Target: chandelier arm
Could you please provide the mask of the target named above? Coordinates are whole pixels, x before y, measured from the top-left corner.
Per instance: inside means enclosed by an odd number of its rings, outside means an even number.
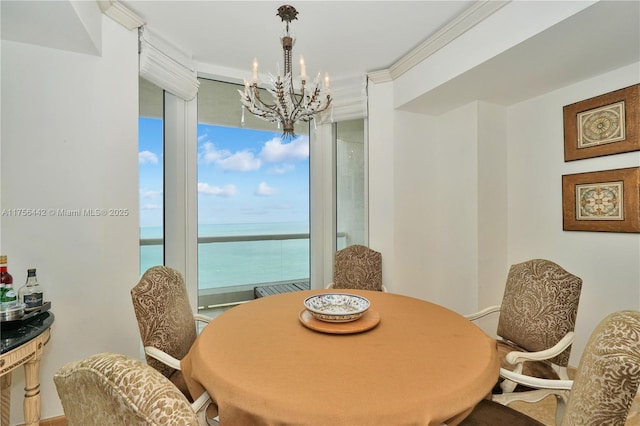
[[[294,7],[289,5],[279,7],[277,15],[286,23],[285,32],[281,39],[284,57],[284,75],[270,76],[271,86],[265,90],[273,97],[273,103],[266,103],[260,95],[258,87],[258,63],[254,59],[253,78],[250,84],[246,82],[244,93],[239,90],[242,105],[257,117],[267,121],[278,123],[278,127],[282,126],[283,138],[295,137],[294,126],[297,121],[310,121],[317,114],[327,109],[331,103],[331,97],[328,92],[329,84],[328,75],[325,79],[324,87],[327,91],[325,100],[319,83],[320,77],[319,73],[312,84],[307,85],[305,64],[302,57],[300,63],[300,76],[301,81],[299,93],[297,94],[292,75],[292,50],[295,39],[289,32],[289,24],[296,19],[298,13]]]
[[[319,88],[315,87],[312,93],[309,97],[308,101],[305,106],[305,110],[302,115],[306,116],[310,116],[314,114],[325,110],[328,106],[328,104],[323,106],[319,98],[321,92]]]
[[[303,116],[308,104],[304,104],[305,94],[305,88],[304,83],[301,87],[301,91],[300,96],[292,92],[292,98],[294,101],[294,108],[291,114],[292,119],[295,123],[301,115]]]
[[[268,104],[261,99],[257,85],[255,85],[253,93],[254,93],[254,97],[257,102],[257,106],[258,106],[270,117],[270,121],[276,122],[281,121],[282,117],[280,113],[276,104]]]
[[[272,122],[278,122],[278,115],[275,106],[267,104],[261,100],[257,87],[252,86],[249,90],[248,94],[239,91],[241,95],[241,100],[244,106],[253,114],[265,120]]]

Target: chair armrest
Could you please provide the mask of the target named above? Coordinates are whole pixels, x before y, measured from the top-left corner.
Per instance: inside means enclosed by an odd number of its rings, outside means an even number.
[[[573,331],[569,331],[555,346],[545,350],[534,352],[527,352],[513,351],[506,354],[505,359],[507,362],[514,365],[528,360],[535,361],[547,360],[556,356],[563,352],[568,347],[573,343],[575,335]]]
[[[206,390],[191,404],[193,410],[196,414],[198,418],[200,425],[219,425],[218,418],[218,409],[217,405],[210,397]],[[210,405],[212,409],[210,413]],[[210,417],[211,414],[214,417]]]
[[[504,378],[526,386],[538,389],[570,390],[573,384],[573,380],[544,379],[520,374],[503,368],[500,368],[500,376]]]
[[[210,397],[206,390],[191,404],[195,412],[199,412],[201,409],[205,408],[208,403],[212,402]]]
[[[335,283],[332,282],[328,283],[325,287],[325,289],[329,289],[333,288],[334,284]]]
[[[500,305],[493,305],[495,306],[490,306],[482,310],[475,313],[464,315],[463,316],[469,320],[472,321],[479,319],[490,314],[495,313],[500,311],[501,307]]]
[[[145,353],[151,357],[177,370],[181,370],[180,361],[172,356],[157,348],[150,346],[145,346],[144,349]]]
[[[212,318],[208,316],[201,314],[194,314],[194,320],[197,321],[208,323],[212,320]]]

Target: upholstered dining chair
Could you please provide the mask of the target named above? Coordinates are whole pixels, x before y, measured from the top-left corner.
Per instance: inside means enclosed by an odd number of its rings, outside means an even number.
[[[611,314],[601,321],[592,334],[583,352],[574,380],[528,380],[522,383],[532,387],[543,386],[556,389],[556,392],[566,394],[568,401],[562,417],[557,424],[561,426],[581,426],[624,425],[640,383],[640,311],[620,311]],[[490,400],[482,400],[459,426],[493,426],[498,425],[521,426],[544,426],[544,424],[508,407]]]
[[[351,245],[336,252],[334,262],[334,277],[333,282],[329,283],[325,288],[346,289],[358,289],[382,291],[387,291],[382,282],[382,260],[381,253],[362,245]]]
[[[509,271],[501,305],[489,307],[475,314],[467,315],[468,319],[475,320],[491,313],[499,313],[497,333],[498,339],[498,351],[501,358],[501,372],[500,391],[491,396],[493,400],[506,405],[516,400],[534,402],[554,393],[552,389],[539,389],[533,390],[519,385],[514,381],[509,379],[511,372],[522,376],[546,379],[569,379],[567,370],[571,348],[574,338],[574,330],[582,284],[582,279],[568,272],[554,262],[543,259],[534,259],[512,265]],[[557,417],[562,415],[564,399],[559,398],[557,408]]]
[[[180,360],[186,355],[197,337],[197,322],[209,323],[212,318],[199,314],[194,314],[189,303],[186,287],[182,274],[175,269],[165,266],[154,266],[147,270],[136,285],[131,290],[131,295],[147,363],[168,378],[184,395],[189,401],[193,401],[183,377],[180,364]],[[214,416],[210,407],[210,417]]]
[[[143,362],[121,354],[109,353],[100,353],[79,361],[67,363],[54,374],[53,379],[69,426],[164,426],[168,425],[183,426],[199,426],[199,420],[193,408],[181,392],[160,373]]]

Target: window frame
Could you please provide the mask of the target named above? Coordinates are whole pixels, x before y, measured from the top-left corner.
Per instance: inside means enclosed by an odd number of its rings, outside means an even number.
[[[197,137],[198,117],[197,110],[198,98],[186,101],[165,91],[164,104],[164,264],[183,272],[191,305],[195,310],[198,306],[198,280]],[[333,259],[336,247],[336,126],[332,123],[311,124],[309,135],[310,143],[310,172],[309,196],[310,208],[310,284],[312,289],[322,289],[333,279]],[[364,117],[365,181],[365,237],[368,241],[368,160],[367,119]],[[204,78],[226,81],[220,78],[202,75]]]

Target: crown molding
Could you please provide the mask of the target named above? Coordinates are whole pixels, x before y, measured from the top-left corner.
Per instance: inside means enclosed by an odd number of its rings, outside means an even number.
[[[378,84],[388,82],[393,80],[391,73],[389,69],[386,69],[382,70],[374,71],[367,73],[367,75],[368,79],[372,82],[376,84]]]
[[[144,20],[116,0],[97,0],[101,12],[126,28],[130,30],[141,27],[145,24]]]
[[[506,5],[512,0],[479,0],[471,7],[448,24],[400,59],[385,70],[374,71],[367,74],[370,80],[374,83],[382,83],[396,79],[459,37]]]

